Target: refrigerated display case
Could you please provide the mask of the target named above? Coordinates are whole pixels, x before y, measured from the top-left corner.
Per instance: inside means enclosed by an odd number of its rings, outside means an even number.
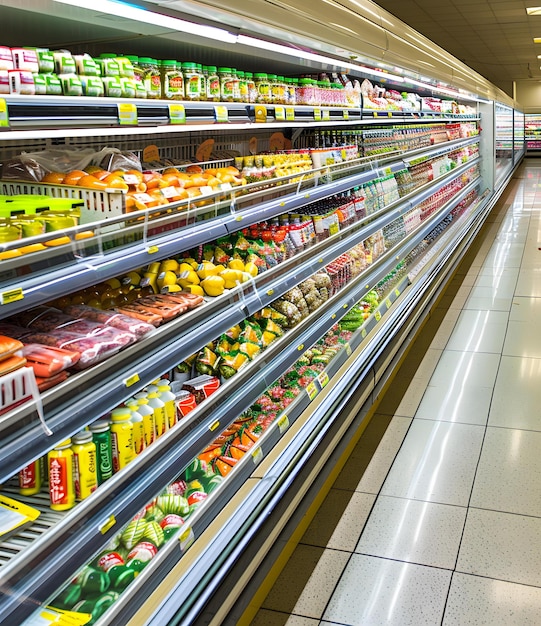
[[[150,144],[170,159],[190,160],[209,138],[214,143],[206,168],[232,164],[234,157],[271,152],[275,147],[336,153],[330,162],[272,180],[248,182],[238,189],[226,184],[192,200],[181,200],[136,212],[126,212],[123,193],[61,189],[68,195],[84,194],[81,224],[62,231],[63,245],[47,246],[48,233],[27,240],[37,249],[20,257],[20,241],[3,244],[0,286],[1,318],[21,321],[27,311],[165,259],[180,258],[250,231],[250,227],[286,216],[312,223],[315,235],[299,243],[277,263],[171,321],[97,365],[75,373],[58,385],[0,415],[2,450],[0,473],[4,493],[39,510],[39,519],[0,544],[0,579],[7,592],[0,602],[5,623],[38,623],[47,606],[93,614],[99,624],[198,622],[205,614],[234,623],[246,605],[238,566],[254,577],[279,532],[307,506],[301,502],[328,471],[322,468],[361,429],[370,406],[391,375],[393,365],[498,197],[484,173],[482,142],[496,144],[497,188],[512,174],[513,109],[495,102],[496,137],[483,128],[477,106],[465,114],[455,110],[376,111],[366,108],[268,104],[264,108],[238,103],[172,102],[67,97],[6,95],[3,99],[7,129],[0,132],[2,161],[22,152],[64,147],[101,149],[109,145],[141,154]],[[16,478],[19,471],[112,410],[202,349],[217,350],[217,340],[236,326],[247,331],[271,310],[288,318],[267,342],[258,337],[258,354],[228,378],[222,369],[219,388],[90,496],[66,512],[50,511],[47,492],[21,497]],[[60,193],[59,188],[34,181],[4,181],[2,193]],[[131,571],[121,582],[107,573],[98,559],[111,552],[118,554],[117,573]],[[196,459],[216,448],[231,469],[219,466],[213,456],[203,469]],[[300,74],[306,65],[284,57],[280,48],[273,60]],[[166,515],[179,515],[166,540],[156,527]],[[238,459],[227,454],[240,429],[250,439],[236,447]],[[135,556],[129,554],[144,537],[153,548]],[[287,313],[304,300],[308,314],[289,318]],[[346,147],[354,145],[360,156],[346,161]],[[328,223],[318,239],[322,206]],[[363,318],[355,332],[346,322]],[[41,15],[43,2],[31,7]],[[316,276],[327,277],[318,289]]]
[[[537,150],[541,149],[541,115],[535,114],[525,114],[524,119],[526,150],[530,153],[535,154]]]

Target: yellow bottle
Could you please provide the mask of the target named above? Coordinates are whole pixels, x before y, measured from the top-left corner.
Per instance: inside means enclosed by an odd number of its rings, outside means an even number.
[[[134,451],[136,455],[140,454],[145,448],[144,421],[143,415],[138,411],[138,403],[136,399],[128,399],[125,403],[131,412],[130,420],[133,426],[133,433]]]
[[[134,397],[138,404],[137,410],[143,417],[143,427],[145,443],[145,447],[147,447],[155,441],[156,437],[156,428],[153,408],[149,407],[147,395],[145,392],[139,392]]]
[[[36,460],[25,467],[19,472],[19,493],[22,495],[34,495],[40,492],[42,484],[41,458]]]
[[[71,439],[67,439],[56,446],[53,450],[48,453],[48,473],[49,481],[50,505],[51,509],[59,511],[71,509],[75,504],[75,493],[73,471],[73,452],[71,449]]]
[[[96,446],[93,441],[93,437],[91,431],[82,431],[72,437],[72,446],[74,466],[75,496],[77,500],[82,500],[86,498],[97,489],[98,485],[97,470],[97,459]]]
[[[134,459],[135,455],[133,437],[133,425],[130,420],[131,412],[128,407],[121,407],[112,411],[111,416],[111,434],[113,462],[113,471],[116,473],[127,465]]]
[[[167,429],[172,428],[177,422],[176,402],[176,397],[172,391],[169,381],[166,379],[161,379],[155,384],[158,388],[159,397],[165,405],[166,418],[167,424],[166,423]]]
[[[157,438],[161,436],[165,433],[167,421],[166,415],[165,404],[159,397],[158,387],[152,385],[147,388],[148,405],[153,409],[156,429],[156,436]]]

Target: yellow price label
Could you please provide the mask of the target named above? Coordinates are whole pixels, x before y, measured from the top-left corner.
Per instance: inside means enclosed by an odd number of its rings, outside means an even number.
[[[324,121],[330,121],[330,111],[328,110],[323,110],[322,115],[323,122]]]
[[[361,336],[363,339],[366,338],[367,334],[367,330],[366,329],[362,329],[361,334]]]
[[[126,387],[130,387],[140,381],[140,376],[136,373],[129,377],[124,380],[124,383]]]
[[[319,374],[318,379],[322,388],[324,388],[329,382],[329,377],[327,373],[325,372],[323,372]]]
[[[318,390],[317,387],[314,382],[312,382],[306,387],[306,391],[310,400],[312,401],[318,394]]]
[[[175,103],[175,104],[168,104],[169,112],[169,119],[171,124],[186,124],[186,113],[184,105]]]
[[[300,344],[297,348],[298,351],[302,351],[304,348],[304,344]]]
[[[9,127],[9,118],[6,100],[4,98],[0,98],[0,127]]]
[[[274,290],[273,289],[269,289],[267,292],[268,297],[269,296],[272,296],[274,294]]]
[[[215,117],[216,122],[221,123],[226,123],[229,121],[228,114],[228,110],[226,106],[222,105],[219,105],[214,107]]]
[[[267,121],[267,109],[265,106],[261,105],[256,105],[254,109],[255,111],[255,121],[259,123],[266,123]]]
[[[321,121],[322,117],[322,113],[321,109],[316,107],[313,112],[314,114],[314,120],[317,121]]]
[[[277,422],[278,428],[281,434],[283,434],[289,427],[289,420],[286,414],[282,414],[278,420]]]
[[[106,522],[100,528],[100,533],[104,535],[105,534],[114,526],[116,525],[116,520],[114,515],[110,515],[110,516]]]
[[[282,106],[276,106],[274,109],[274,116],[276,121],[285,121],[286,119],[286,112],[284,107]]]
[[[343,113],[343,119],[345,120],[349,120],[349,112],[348,110],[344,110]]]
[[[295,111],[293,107],[287,107],[285,108],[286,120],[289,121],[294,121],[295,119]]]
[[[263,452],[261,448],[262,447],[257,447],[256,449],[252,451],[252,457],[253,461],[256,465],[260,463],[263,457]]]
[[[210,431],[214,431],[219,427],[220,423],[221,422],[217,421],[210,425],[209,429]]]
[[[190,527],[184,530],[180,535],[179,539],[180,543],[181,551],[185,551],[192,545],[195,540],[195,535],[194,537],[193,529]]]
[[[149,246],[147,249],[148,254],[154,254],[158,252],[159,251],[159,247],[154,245],[155,246]]]
[[[387,298],[385,302],[387,309],[390,309],[392,305],[391,301],[388,299]]]
[[[398,297],[399,297],[401,292],[400,291],[397,287],[394,291],[395,295]]]
[[[378,310],[377,310],[374,315],[375,318],[378,323],[380,321],[382,316],[380,311]]]
[[[137,108],[135,104],[131,103],[118,103],[118,116],[120,125],[138,125],[138,117]]]
[[[388,113],[388,117],[391,118],[392,118],[392,112],[389,111]]]
[[[24,293],[22,288],[16,288],[0,293],[0,303],[4,305],[5,304],[9,304],[24,299]]]
[[[352,349],[349,343],[346,343],[345,346],[345,351],[347,355],[347,356],[351,356],[352,352]]]

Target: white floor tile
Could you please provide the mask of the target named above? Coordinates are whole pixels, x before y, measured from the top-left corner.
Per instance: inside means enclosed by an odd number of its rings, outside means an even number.
[[[541,318],[541,298],[525,295],[527,296],[516,296],[513,298],[512,309],[509,316],[509,320],[515,322],[527,322],[534,324]],[[541,274],[538,275],[541,281]]]
[[[445,611],[443,626],[493,626],[538,626],[541,622],[541,588],[522,585],[458,573],[454,573]]]
[[[504,274],[504,261],[502,261],[502,265],[496,266],[492,262],[487,262],[484,264],[476,281],[474,287],[488,287],[492,289],[500,296],[505,296],[514,292],[517,280],[517,273],[511,267],[508,274]],[[481,272],[487,268],[491,268],[491,272],[489,273],[481,274]]]
[[[393,496],[460,506],[467,506],[480,453],[484,430],[481,426],[424,420],[414,420],[384,484],[381,491],[382,495]]]
[[[516,296],[528,296],[541,297],[541,266],[536,269],[522,269],[519,274],[515,291]],[[540,252],[539,262],[541,263],[541,254]]]
[[[513,514],[469,508],[456,571],[512,582],[541,587],[541,569],[538,565],[541,561],[541,519]]]
[[[541,412],[539,408],[541,404],[541,359],[502,356],[491,405],[488,424],[492,426],[541,431]]]
[[[541,490],[540,486],[541,468],[541,432],[489,427],[486,433],[472,493],[470,506],[494,510],[541,517]]]
[[[423,419],[481,425],[486,425],[490,408],[493,390],[489,387],[476,387],[470,386],[461,388],[450,386],[428,386],[415,415],[415,419]]]
[[[430,380],[430,386],[454,389],[457,396],[463,388],[492,387],[496,380],[500,358],[498,354],[459,351],[446,349],[442,354],[433,375]]]
[[[504,342],[508,319],[508,313],[500,311],[490,311],[464,310],[460,315],[446,347],[449,350],[458,350],[476,352],[500,353]]]
[[[336,550],[341,550],[350,552],[354,551],[365,522],[367,520],[376,498],[375,494],[362,493],[354,492],[340,520],[328,542],[327,547]]]
[[[376,503],[355,550],[359,553],[402,561],[452,570],[455,566],[466,515],[466,508],[399,498],[380,496]]]
[[[323,620],[353,626],[435,626],[440,624],[451,577],[450,571],[354,554],[347,567],[323,616]]]
[[[469,310],[482,310],[505,311],[509,311],[512,303],[512,297],[511,293],[508,297],[498,297],[496,292],[490,287],[474,287],[471,291],[469,296],[464,304],[463,308]]]
[[[537,358],[541,358],[541,333],[532,332],[533,328],[531,322],[525,322],[509,321],[502,352],[502,355],[511,356]]]

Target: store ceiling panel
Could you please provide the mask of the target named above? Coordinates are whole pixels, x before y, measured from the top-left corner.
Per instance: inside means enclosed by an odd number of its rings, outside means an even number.
[[[536,57],[541,54],[541,44],[533,44],[533,37],[541,37],[541,16],[527,16],[526,7],[537,6],[535,2],[524,0],[448,0],[444,3],[437,3],[432,0],[378,0],[379,5],[411,26],[464,62],[507,93],[512,94],[513,81],[524,80],[541,81],[541,60]]]

